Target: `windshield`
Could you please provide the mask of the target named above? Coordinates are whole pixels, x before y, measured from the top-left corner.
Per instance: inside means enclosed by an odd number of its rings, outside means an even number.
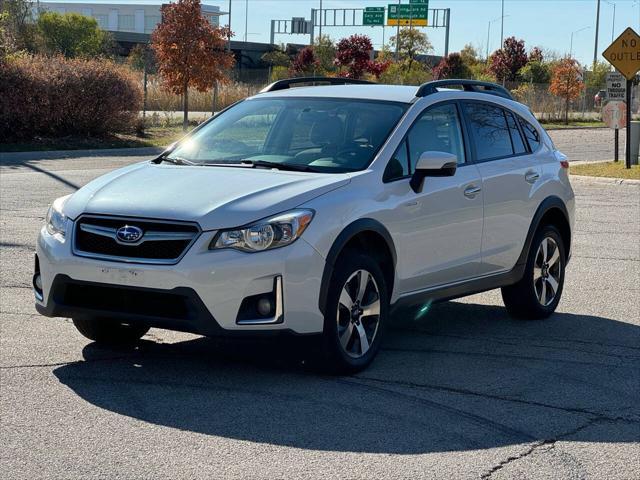
[[[265,167],[271,166],[285,168],[334,173],[362,170],[370,164],[377,152],[407,108],[405,104],[387,102],[341,99],[311,98],[260,98],[244,101],[224,112],[183,141],[166,157],[170,160],[206,165],[215,164],[246,164]]]

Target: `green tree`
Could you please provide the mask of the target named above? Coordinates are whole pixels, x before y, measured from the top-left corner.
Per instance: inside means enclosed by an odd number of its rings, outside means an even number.
[[[395,51],[397,45],[400,60],[407,60],[406,64],[407,68],[411,69],[418,54],[426,54],[432,51],[433,47],[426,34],[417,29],[411,28],[401,28],[398,35],[392,36],[390,40],[390,50]]]
[[[290,63],[290,58],[280,47],[265,53],[261,56],[261,60],[266,63],[271,67],[282,66],[288,66]]]
[[[416,61],[413,64],[411,68],[408,68],[407,61],[402,61],[398,62],[390,62],[388,68],[379,76],[379,82],[385,84],[416,85],[420,85],[432,79],[431,71],[422,62]]]
[[[95,19],[75,13],[60,14],[55,12],[42,12],[38,18],[36,25],[38,42],[43,53],[50,55],[61,54],[67,58],[82,57],[92,57],[110,54],[112,50],[112,39],[110,34],[100,29]]]
[[[518,71],[518,75],[525,82],[537,84],[546,84],[550,82],[551,76],[552,65],[543,61],[534,60],[536,61],[530,61]]]
[[[313,48],[315,57],[316,57],[319,63],[319,68],[323,74],[336,71],[335,58],[336,60],[336,47],[332,39],[327,35],[323,35],[317,38]]]
[[[463,48],[460,52],[461,61],[470,68],[474,66],[480,62],[479,55],[477,50],[472,44],[468,43]]]
[[[34,28],[32,14],[32,2],[27,0],[0,0],[0,14],[5,15],[2,21],[3,39],[5,45],[10,47],[12,51],[24,50],[35,51]]]
[[[606,76],[611,70],[609,63],[602,61],[597,61],[592,70],[585,75],[586,79],[586,86],[590,88],[604,88],[606,81]]]

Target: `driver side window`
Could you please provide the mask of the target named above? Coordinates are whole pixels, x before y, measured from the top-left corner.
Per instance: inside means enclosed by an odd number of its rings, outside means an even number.
[[[411,128],[407,136],[409,148],[410,169],[412,173],[421,154],[427,151],[437,151],[450,153],[456,156],[458,165],[465,164],[465,154],[459,117],[456,104],[448,103],[429,108],[418,118]]]

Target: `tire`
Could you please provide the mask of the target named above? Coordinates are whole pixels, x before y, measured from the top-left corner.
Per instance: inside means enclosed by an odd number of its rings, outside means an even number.
[[[121,345],[134,344],[149,331],[149,327],[141,325],[131,325],[118,322],[112,319],[89,317],[73,318],[74,325],[83,336],[100,344],[111,345]]]
[[[345,251],[336,263],[336,268],[332,276],[325,307],[325,317],[322,341],[322,369],[334,374],[350,374],[363,370],[372,362],[380,347],[389,313],[389,297],[384,276],[378,262],[368,256],[352,251]],[[363,276],[365,289],[361,292]]]
[[[502,297],[508,312],[512,317],[528,319],[541,319],[548,318],[555,310],[560,300],[564,284],[566,261],[565,247],[558,229],[552,225],[544,225],[537,232],[531,245],[523,277],[515,284],[502,288]]]

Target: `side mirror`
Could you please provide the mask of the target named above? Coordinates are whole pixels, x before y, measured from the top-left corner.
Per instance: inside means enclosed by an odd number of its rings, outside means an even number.
[[[438,151],[428,151],[421,154],[416,165],[415,170],[410,181],[410,185],[414,192],[419,193],[422,189],[424,178],[430,176],[434,177],[447,176],[454,176],[457,166],[457,159],[456,155],[450,153]]]

